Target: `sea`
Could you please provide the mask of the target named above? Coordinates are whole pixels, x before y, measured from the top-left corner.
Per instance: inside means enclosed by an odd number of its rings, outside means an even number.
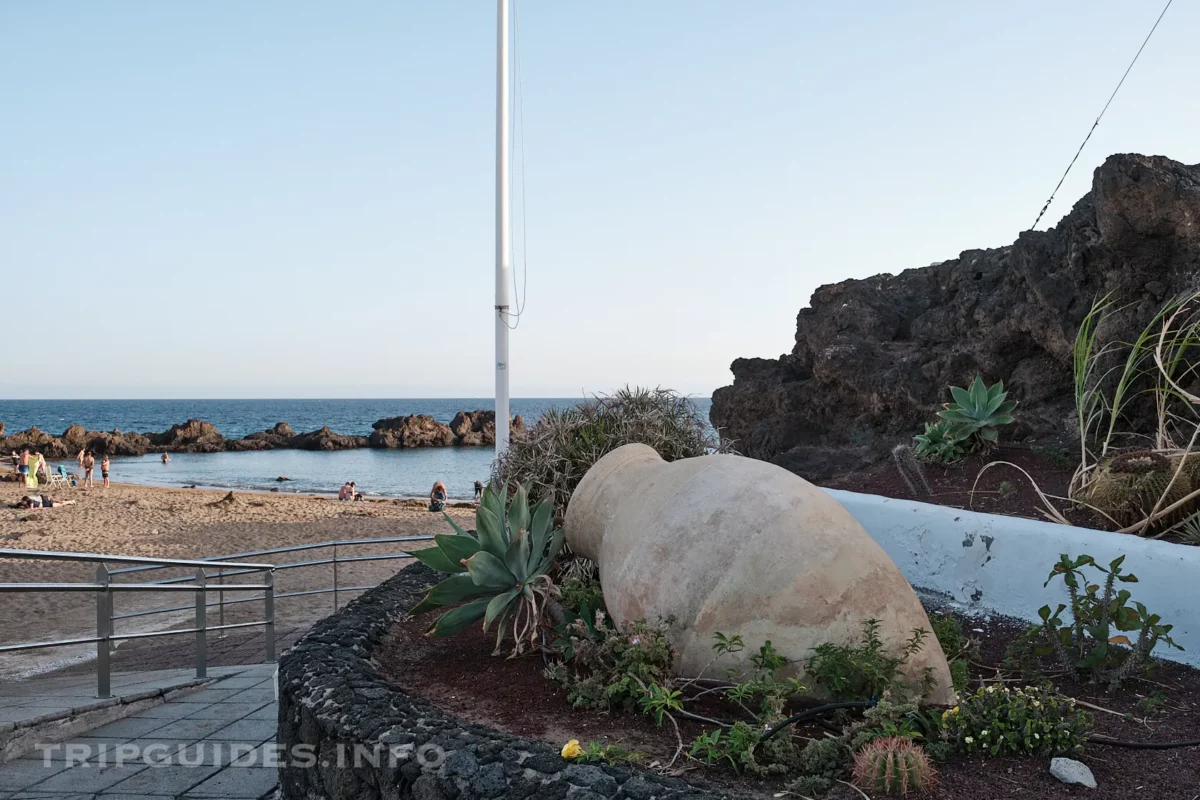
[[[472,498],[474,480],[487,481],[494,453],[492,447],[448,447],[394,450],[360,449],[330,452],[290,450],[201,454],[172,453],[170,463],[162,464],[160,454],[112,458],[111,479],[117,482],[159,486],[307,493],[335,493],[344,482],[353,481],[368,497],[426,497],[435,480],[444,481],[453,499]],[[448,424],[458,411],[495,408],[493,398],[439,398],[435,399],[105,400],[0,400],[0,420],[9,434],[35,427],[57,436],[74,423],[98,431],[160,432],[193,418],[211,422],[227,439],[239,438],[286,421],[298,434],[327,426],[341,435],[369,435],[373,422],[388,417],[423,413]],[[581,402],[578,398],[513,398],[510,409],[531,424],[548,409],[569,407]],[[703,419],[708,420],[711,398],[690,397]],[[78,470],[74,461],[65,464],[69,470]]]

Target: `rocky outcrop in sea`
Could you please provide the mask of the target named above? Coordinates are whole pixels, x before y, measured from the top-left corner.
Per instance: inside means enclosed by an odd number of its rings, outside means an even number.
[[[925,267],[819,287],[798,315],[794,349],[776,359],[742,358],[732,362],[733,385],[714,391],[710,419],[742,454],[774,462],[813,480],[851,471],[884,456],[895,441],[912,437],[948,398],[948,385],[964,386],[979,372],[989,382],[1001,380],[1019,404],[1016,424],[1005,430],[1006,439],[1043,440],[1070,435],[1074,420],[1072,349],[1077,329],[1095,300],[1107,296],[1123,307],[1101,331],[1099,343],[1136,336],[1170,297],[1200,286],[1200,166],[1188,166],[1161,156],[1113,155],[1094,173],[1092,188],[1052,230],[1023,232],[1009,247],[964,251],[958,258]]]
[[[495,441],[495,415],[492,410],[458,411],[449,426],[423,414],[377,420],[370,436],[338,434],[327,427],[314,431],[298,434],[284,421],[269,429],[237,439],[226,439],[211,422],[193,419],[160,433],[108,432],[90,431],[79,425],[71,425],[58,437],[35,427],[3,437],[4,427],[0,422],[0,452],[18,451],[27,448],[53,459],[68,458],[85,449],[114,456],[134,456],[160,452],[202,453],[282,449],[297,449],[329,451],[371,447],[389,449],[397,448],[492,445]],[[515,436],[525,431],[523,417],[516,415],[510,425]]]

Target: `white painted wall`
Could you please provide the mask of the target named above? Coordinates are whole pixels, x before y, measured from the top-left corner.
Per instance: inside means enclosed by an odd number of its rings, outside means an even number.
[[[1103,565],[1124,554],[1123,570],[1136,575],[1140,582],[1123,586],[1151,611],[1175,626],[1171,636],[1186,649],[1182,652],[1161,644],[1153,651],[1156,656],[1200,667],[1200,548],[1131,536],[1008,516],[972,512],[917,502],[837,490],[826,490],[853,515],[877,543],[881,545],[914,587],[944,595],[973,612],[990,612],[1037,622],[1037,610],[1042,606],[1068,602],[1061,579],[1043,587],[1050,570],[1061,554],[1092,556]]]

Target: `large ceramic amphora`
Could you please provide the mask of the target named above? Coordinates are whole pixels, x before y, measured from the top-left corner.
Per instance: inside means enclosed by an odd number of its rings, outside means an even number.
[[[877,618],[881,638],[890,652],[898,653],[914,629],[932,630],[925,611],[897,567],[848,512],[828,494],[789,471],[766,462],[730,455],[714,455],[666,462],[649,446],[631,443],[607,454],[589,470],[570,499],[564,526],[571,549],[597,563],[607,607],[618,626],[639,618],[653,622],[673,616],[678,621],[668,634],[680,656],[679,674],[695,676],[713,659],[713,633],[741,634],[748,648],[755,650],[766,640],[801,667],[817,645],[827,642],[850,645],[861,640],[863,621]],[[905,682],[916,689],[926,671],[937,683],[924,700],[940,704],[953,702],[954,695],[946,658],[933,634],[905,666]],[[722,668],[742,666],[746,652],[712,663],[707,676],[720,676]]]

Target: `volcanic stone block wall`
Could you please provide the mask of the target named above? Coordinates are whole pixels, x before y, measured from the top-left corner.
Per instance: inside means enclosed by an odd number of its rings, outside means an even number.
[[[445,714],[421,698],[391,688],[377,673],[372,655],[393,623],[439,578],[435,572],[415,563],[320,622],[279,660],[279,744],[281,748],[280,789],[283,800],[489,800],[496,797],[505,800],[601,800],[715,800],[719,795],[692,787],[686,782],[624,767],[571,764],[548,745],[516,737]]]

